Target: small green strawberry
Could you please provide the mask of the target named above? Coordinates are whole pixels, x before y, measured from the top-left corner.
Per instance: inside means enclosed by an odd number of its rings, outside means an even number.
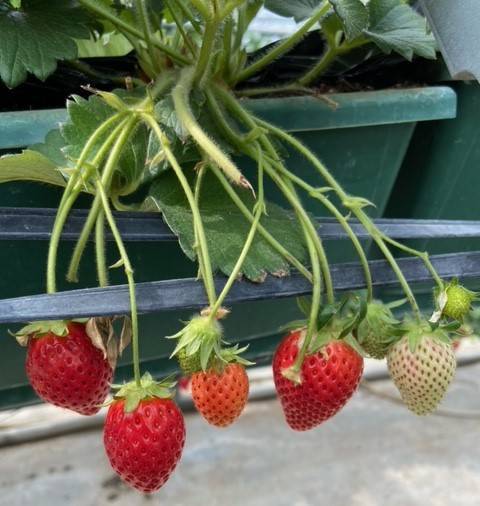
[[[189,376],[193,374],[202,370],[200,358],[200,354],[198,352],[193,355],[188,356],[185,348],[182,348],[177,354],[177,359],[180,367],[185,376]]]
[[[442,311],[442,316],[454,319],[459,321],[463,321],[464,317],[468,314],[471,309],[472,302],[476,299],[476,294],[459,284],[458,284],[457,280],[454,280],[445,287],[446,301]]]
[[[390,374],[401,395],[402,399],[410,410],[419,415],[425,415],[433,413],[443,398],[454,375],[456,367],[456,358],[448,335],[440,329],[433,330],[427,325],[410,325],[410,330],[397,342],[391,347],[387,355],[387,363]]]
[[[368,304],[366,315],[356,330],[356,337],[363,350],[371,357],[377,359],[381,359],[385,358],[389,348],[396,339],[392,331],[394,325],[399,323],[394,317],[389,307],[380,302],[373,302]]]

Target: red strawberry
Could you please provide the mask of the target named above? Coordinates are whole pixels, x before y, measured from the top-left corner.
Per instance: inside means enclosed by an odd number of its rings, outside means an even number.
[[[119,387],[117,392],[107,414],[104,429],[104,446],[111,465],[120,478],[133,487],[144,492],[152,492],[158,490],[168,479],[175,468],[181,456],[185,440],[185,426],[183,416],[176,404],[171,400],[173,383],[166,381],[159,383],[155,382],[149,373],[145,373],[138,385],[135,381]]]
[[[249,381],[243,365],[238,363],[230,363],[220,370],[212,368],[204,372],[198,372],[193,374],[191,383],[193,400],[197,409],[206,420],[209,423],[218,427],[225,427],[231,424],[239,417],[247,402],[249,390]]]
[[[297,384],[284,376],[283,372],[293,365],[298,354],[304,332],[297,330],[287,335],[280,344],[275,353],[273,361],[273,371],[275,384],[288,425],[294,430],[303,431],[311,429],[335,415],[345,404],[357,389],[363,370],[363,358],[350,346],[342,340],[332,340],[313,353],[306,356],[301,369],[301,383]]]
[[[113,370],[101,350],[95,347],[86,332],[84,324],[69,322],[39,322],[25,327],[20,335],[28,336],[28,348],[26,362],[26,373],[31,384],[36,393],[44,400],[57,406],[70,409],[84,415],[92,415],[97,413],[109,393]]]

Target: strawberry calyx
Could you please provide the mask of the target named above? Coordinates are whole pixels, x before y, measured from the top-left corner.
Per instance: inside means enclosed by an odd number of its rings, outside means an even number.
[[[367,311],[365,317],[360,323],[357,328],[353,329],[353,334],[360,345],[369,355],[379,359],[384,358],[390,346],[400,339],[397,330],[400,326],[400,322],[394,317],[390,307],[379,301],[373,301],[367,305]]]
[[[425,337],[439,341],[444,343],[451,344],[452,340],[449,335],[448,331],[444,328],[440,327],[436,327],[432,328],[432,325],[426,321],[419,322],[411,320],[405,320],[403,327],[405,330],[403,338],[408,340],[409,348],[412,353],[415,353],[417,347]]]
[[[156,399],[173,399],[174,393],[173,389],[177,383],[167,378],[162,381],[155,381],[150,373],[146,372],[142,377],[139,385],[134,381],[121,385],[112,385],[112,389],[117,390],[114,394],[112,402],[123,400],[125,401],[124,408],[125,412],[130,413],[136,409],[141,401]]]
[[[57,337],[67,337],[69,334],[68,324],[72,322],[82,323],[86,323],[88,319],[76,319],[74,320],[52,320],[32,322],[23,327],[18,331],[14,333],[10,333],[17,341],[21,346],[27,346],[30,339],[36,339],[41,338],[49,334],[53,334]]]
[[[222,360],[222,343],[223,331],[222,327],[218,321],[205,315],[196,315],[189,321],[181,331],[174,335],[167,338],[178,339],[178,342],[170,357],[177,356],[183,350],[182,355],[184,359],[198,356],[201,369],[205,371],[214,356]]]

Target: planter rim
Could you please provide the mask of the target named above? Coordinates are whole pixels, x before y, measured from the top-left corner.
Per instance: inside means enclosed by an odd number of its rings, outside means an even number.
[[[255,114],[272,123],[293,132],[327,130],[435,120],[456,118],[457,99],[455,91],[447,86],[431,86],[429,87],[396,89],[328,94],[328,99],[338,104],[337,109],[319,97],[284,97],[278,98],[244,99],[243,104]],[[41,142],[49,131],[67,120],[66,109],[45,109],[47,110],[4,112],[0,113],[0,149],[18,148]]]

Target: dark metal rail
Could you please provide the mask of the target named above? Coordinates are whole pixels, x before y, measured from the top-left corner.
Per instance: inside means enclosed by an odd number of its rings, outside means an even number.
[[[12,323],[48,319],[57,319],[124,314],[129,312],[129,304],[128,289],[126,285],[103,288],[83,289],[49,295],[45,294],[0,300],[0,323]],[[194,279],[181,279],[142,283],[136,285],[139,313],[149,313],[164,310],[203,308],[207,303],[202,284]],[[239,281],[233,287],[227,299],[226,304],[267,299],[274,299],[309,294],[311,286],[304,278],[297,274],[282,278],[268,277],[264,283],[256,284],[246,281]],[[432,256],[431,260],[441,277],[448,279],[452,277],[471,278],[480,277],[480,252],[471,252]],[[334,286],[337,291],[364,288],[364,278],[361,266],[357,262],[331,265]],[[399,258],[398,262],[408,282],[423,282],[432,279],[419,258]],[[398,283],[395,275],[385,260],[374,260],[370,264],[374,285],[378,287],[392,286]],[[217,278],[216,282],[218,290],[223,286],[225,278]]]
[[[427,220],[378,219],[374,221],[382,232],[393,238],[400,239],[432,239],[465,238],[480,237],[480,221]],[[56,209],[26,208],[0,208],[0,240],[49,240],[56,212]],[[171,241],[176,240],[175,236],[161,218],[160,213],[136,213],[122,212],[115,215],[123,238],[127,241]],[[317,220],[319,233],[324,240],[343,239],[347,238],[346,234],[334,218],[320,218]],[[85,221],[87,210],[74,210],[66,224],[62,238],[66,240],[75,240],[78,236]],[[361,224],[352,219],[350,222],[355,233],[362,239],[368,239],[369,235]],[[109,240],[112,240],[111,234],[107,234]]]

